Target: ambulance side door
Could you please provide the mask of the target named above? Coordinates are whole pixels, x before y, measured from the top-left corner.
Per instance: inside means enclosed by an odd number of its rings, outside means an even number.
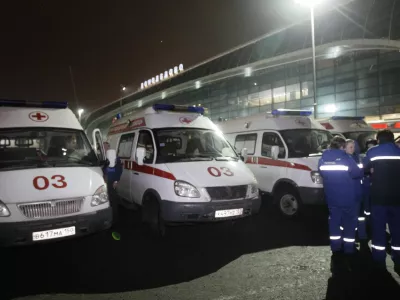
[[[259,188],[263,191],[268,192],[272,192],[274,186],[277,181],[281,178],[285,178],[287,173],[286,162],[285,160],[286,156],[287,150],[283,142],[281,136],[277,132],[271,131],[265,131],[260,134],[260,142],[258,146],[257,152],[262,155],[258,158],[257,167],[254,172],[257,178],[262,178],[262,180],[258,180],[259,184]],[[279,152],[278,159],[273,159],[271,153],[272,146],[279,146]]]
[[[257,170],[257,166],[254,162],[257,154],[256,151],[257,147],[257,143],[259,139],[258,134],[257,132],[247,132],[245,133],[239,133],[229,139],[229,140],[234,147],[238,154],[240,154],[242,149],[245,148],[247,149],[247,153],[248,157],[246,161],[246,164],[249,169],[253,172],[256,178],[259,182],[263,178],[257,177],[261,174],[257,174],[253,171]]]
[[[138,131],[138,137],[136,142],[133,160],[133,170],[131,173],[131,197],[134,203],[141,205],[142,204],[143,196],[145,191],[150,188],[154,188],[155,180],[153,173],[156,150],[153,135],[151,131],[146,129]],[[137,164],[138,160],[137,158],[136,151],[138,147],[142,147],[146,149],[146,156],[141,166]]]
[[[131,180],[130,180],[132,172],[129,167],[132,163],[131,158],[134,154],[134,146],[136,139],[137,134],[135,132],[126,133],[121,135],[118,143],[117,152],[117,157],[121,159],[124,167],[119,184],[118,183],[117,191],[119,196],[128,201],[132,201],[131,198]]]

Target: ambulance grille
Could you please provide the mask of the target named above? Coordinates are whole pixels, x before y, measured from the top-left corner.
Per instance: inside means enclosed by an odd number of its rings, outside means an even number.
[[[247,191],[247,185],[241,185],[237,186],[215,187],[207,187],[206,189],[212,201],[225,200],[242,199],[246,197]]]
[[[82,207],[83,202],[83,198],[74,198],[72,199],[68,199],[48,201],[18,205],[19,209],[25,217],[33,219],[56,217],[67,215],[80,212]]]

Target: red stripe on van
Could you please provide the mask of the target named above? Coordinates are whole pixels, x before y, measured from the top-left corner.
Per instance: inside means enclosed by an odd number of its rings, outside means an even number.
[[[125,160],[124,163],[124,168],[130,170],[139,172],[164,178],[172,180],[176,180],[175,176],[171,173],[155,168],[150,166],[144,165],[140,166],[134,161],[129,160]]]
[[[270,159],[270,158],[252,156],[247,158],[246,163],[251,164],[267,165],[271,166],[282,167],[297,169],[299,170],[312,171],[308,166],[300,164],[279,160]]]

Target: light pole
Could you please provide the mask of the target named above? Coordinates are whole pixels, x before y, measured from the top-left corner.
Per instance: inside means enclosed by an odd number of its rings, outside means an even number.
[[[81,121],[81,117],[84,111],[84,109],[78,109],[78,117],[80,123]]]
[[[316,120],[317,116],[317,90],[316,77],[317,79],[316,70],[316,61],[315,40],[315,36],[314,15],[314,9],[315,5],[316,5],[323,1],[324,0],[295,0],[295,2],[304,5],[308,6],[310,8],[311,20],[311,27],[312,45],[312,49],[313,71],[313,79],[314,111],[314,117]]]

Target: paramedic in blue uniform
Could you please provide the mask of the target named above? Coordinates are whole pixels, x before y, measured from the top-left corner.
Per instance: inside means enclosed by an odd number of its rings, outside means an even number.
[[[365,226],[367,229],[369,223],[369,219],[371,214],[370,195],[371,178],[369,173],[366,173],[364,178],[363,181],[363,198],[361,208],[365,218]],[[377,140],[373,139],[368,139],[365,146],[366,146],[367,151],[378,144]],[[363,159],[363,166],[365,166],[367,162],[367,158],[365,156]]]
[[[116,223],[118,220],[118,197],[116,191],[117,186],[123,172],[123,168],[121,160],[117,156],[114,168],[112,168],[107,165],[103,168],[105,178],[107,185],[107,189],[109,196],[110,205],[113,211],[113,223]],[[110,147],[109,143],[105,142],[104,145],[105,153]]]
[[[362,187],[363,182],[361,178],[359,181],[355,180],[354,182],[357,193],[357,202],[360,204],[357,210],[359,214],[358,219],[358,237],[363,248],[363,250],[368,248],[367,235],[365,220],[365,217],[362,209],[363,185]],[[351,139],[347,139],[346,142],[345,151],[349,156],[349,157],[353,159],[360,168],[362,168],[362,164],[360,164],[360,158],[359,153],[356,152],[356,142]]]
[[[386,224],[388,224],[391,237],[391,255],[395,265],[395,271],[400,274],[400,198],[398,192],[398,187],[400,175],[400,148],[395,145],[393,133],[389,130],[383,130],[377,133],[378,145],[368,150],[366,156],[365,169],[371,173],[371,185],[370,189],[371,201],[371,213],[372,241],[371,245],[372,251],[372,255],[378,269],[382,270],[386,270]]]
[[[332,253],[332,260],[331,271],[334,272],[334,268],[337,263],[341,263],[342,253],[346,254],[347,262],[350,265],[353,261],[353,256],[355,249],[355,237],[359,211],[357,184],[363,177],[363,172],[352,158],[344,151],[346,143],[345,139],[339,136],[335,136],[331,141],[330,148],[324,152],[319,162],[319,170],[323,179],[324,191],[329,210],[329,226],[330,242]],[[343,227],[343,234],[341,228],[341,227]]]

